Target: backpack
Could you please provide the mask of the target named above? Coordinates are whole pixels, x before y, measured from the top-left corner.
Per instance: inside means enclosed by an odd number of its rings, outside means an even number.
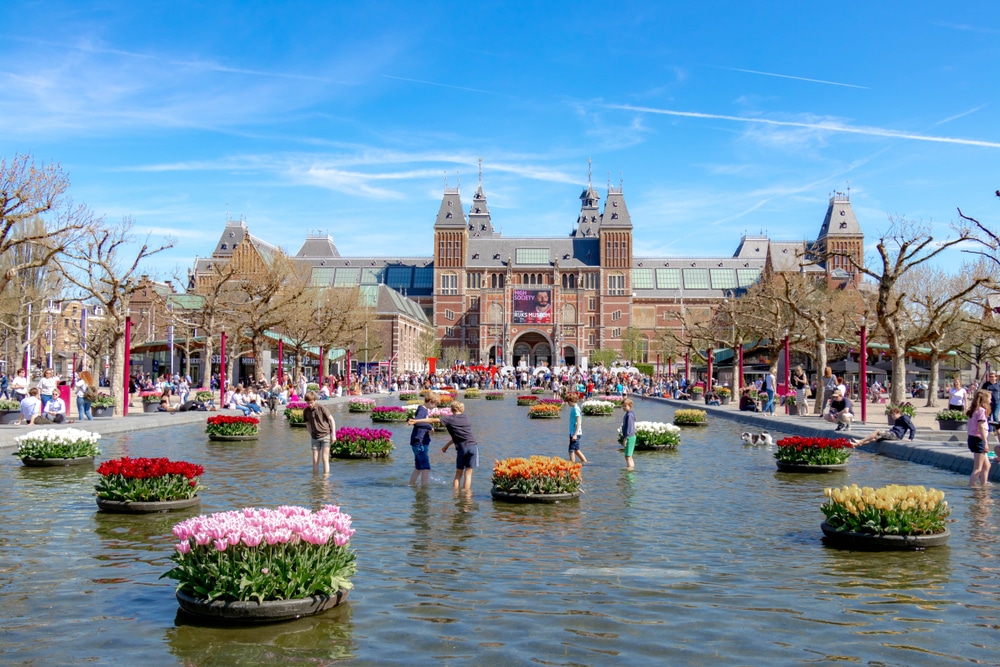
[[[83,395],[84,400],[92,403],[97,400],[99,396],[97,391],[95,387],[88,385]]]

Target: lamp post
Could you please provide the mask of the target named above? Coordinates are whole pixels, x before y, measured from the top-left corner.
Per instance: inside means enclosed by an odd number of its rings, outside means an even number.
[[[713,385],[713,366],[714,348],[710,346],[707,349],[707,375],[705,396],[707,396]]]
[[[861,422],[866,424],[867,410],[867,328],[866,317],[862,315],[859,333],[860,337],[860,375],[861,375],[859,391],[861,403]]]
[[[284,385],[283,376],[283,340],[279,337],[278,346],[278,380],[279,384]]]

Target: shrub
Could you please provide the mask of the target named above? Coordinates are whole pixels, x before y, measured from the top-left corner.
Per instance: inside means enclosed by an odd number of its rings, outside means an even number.
[[[41,429],[33,431],[15,438],[17,449],[13,454],[19,458],[76,458],[96,456],[101,453],[96,442],[101,438],[100,434],[78,429]]]
[[[893,409],[898,407],[902,413],[912,418],[915,414],[916,407],[911,402],[905,402],[899,405],[891,404],[887,404],[885,410],[885,415],[890,415]]]
[[[202,402],[206,402],[214,399],[215,393],[209,390],[204,389],[200,389],[195,392],[194,396],[196,401]]]
[[[320,389],[320,385],[317,383],[307,383],[306,388],[307,391],[311,391],[318,392]]]
[[[262,601],[300,599],[316,595],[334,596],[339,589],[350,589],[352,585],[349,579],[356,571],[355,555],[346,548],[354,532],[349,515],[341,513],[338,507],[327,505],[315,513],[303,507],[285,506],[274,509],[244,508],[240,510],[200,516],[175,524],[173,534],[180,540],[171,558],[176,565],[162,576],[178,580],[177,588],[199,599],[231,601]]]
[[[205,472],[202,466],[182,461],[171,461],[166,458],[135,458],[125,457],[106,461],[100,465],[97,471],[101,478],[95,488],[100,499],[128,502],[148,502],[178,500],[193,498],[202,488],[199,484],[199,478]]]
[[[562,458],[552,457],[533,456],[528,459],[520,458],[511,458],[495,461],[492,479],[493,486],[497,491],[516,494],[547,494],[574,493],[579,491],[582,480],[582,464],[570,462]]]
[[[942,491],[916,486],[891,485],[875,489],[869,487],[859,488],[856,484],[848,487],[824,489],[828,501],[821,508],[829,525],[837,530],[883,535],[930,535],[944,532],[950,509]]]
[[[938,412],[936,415],[935,419],[939,421],[968,421],[968,416],[964,411],[958,410],[945,409]]]
[[[777,441],[778,450],[774,455],[777,461],[784,463],[797,464],[828,465],[837,465],[845,463],[852,453],[852,445],[849,440],[842,438],[837,439],[818,437],[792,436]]]
[[[20,403],[15,400],[0,400],[0,411],[18,411],[20,408]]]

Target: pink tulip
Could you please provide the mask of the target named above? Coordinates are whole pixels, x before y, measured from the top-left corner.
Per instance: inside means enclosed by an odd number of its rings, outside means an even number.
[[[267,574],[269,573],[269,569],[265,567],[261,569],[261,573],[263,574]]]
[[[257,547],[263,540],[265,535],[261,532],[256,530],[248,530],[243,533],[242,538],[243,544],[248,547]]]
[[[217,551],[223,552],[227,549],[229,545],[228,540],[224,539],[216,539],[213,543]]]
[[[208,545],[211,541],[212,537],[205,532],[197,532],[194,537],[197,545],[202,546]]]
[[[191,546],[189,541],[185,540],[186,541],[181,542],[174,547],[180,554],[185,555],[190,552]]]

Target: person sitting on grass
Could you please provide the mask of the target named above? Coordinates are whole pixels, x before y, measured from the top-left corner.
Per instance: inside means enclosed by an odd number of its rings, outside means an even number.
[[[894,421],[893,426],[886,430],[875,430],[874,432],[862,439],[852,441],[852,446],[857,447],[877,441],[893,441],[902,440],[905,435],[909,433],[909,441],[915,440],[916,429],[909,416],[903,413],[901,409],[897,407],[893,407],[890,411],[890,415]]]

